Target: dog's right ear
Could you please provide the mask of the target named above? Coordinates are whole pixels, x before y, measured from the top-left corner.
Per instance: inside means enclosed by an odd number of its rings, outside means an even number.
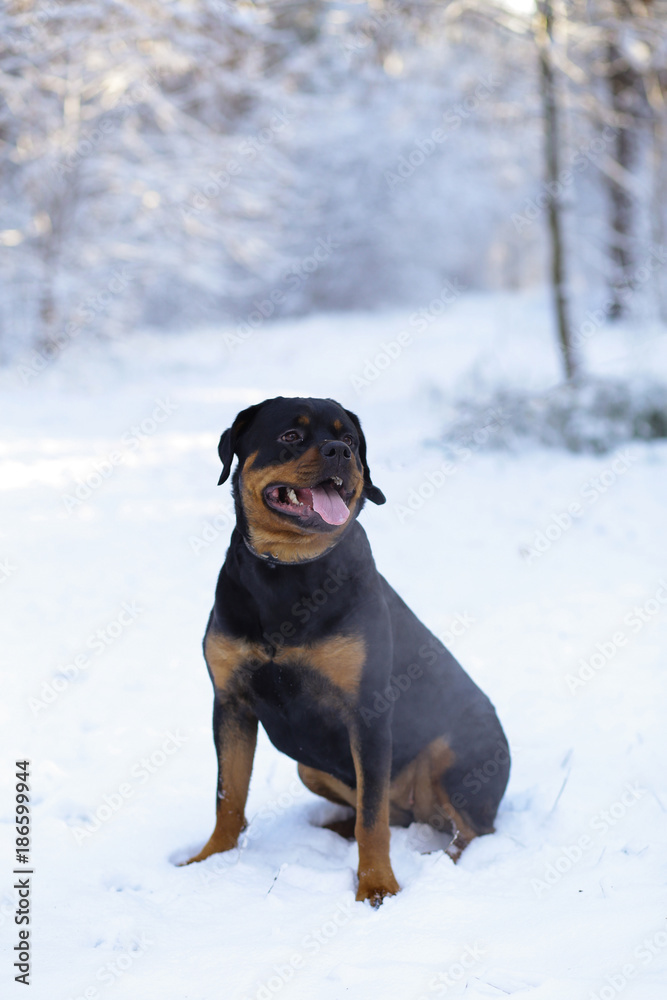
[[[238,443],[240,435],[248,428],[257,413],[264,403],[260,403],[251,406],[240,412],[235,419],[231,427],[223,432],[218,447],[218,453],[223,466],[218,485],[223,484],[229,477],[234,456],[238,454]]]

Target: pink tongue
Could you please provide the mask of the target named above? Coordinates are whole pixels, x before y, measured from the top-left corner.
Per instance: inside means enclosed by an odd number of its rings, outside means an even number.
[[[329,484],[311,487],[313,509],[329,524],[338,525],[343,524],[349,516],[349,511],[345,503],[335,488]]]

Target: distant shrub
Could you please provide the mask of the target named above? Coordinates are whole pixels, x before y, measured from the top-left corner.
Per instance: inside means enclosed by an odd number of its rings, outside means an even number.
[[[540,395],[528,395],[514,390],[499,390],[484,400],[460,400],[458,406],[460,418],[443,433],[443,444],[490,449],[511,447],[530,441],[549,447],[566,449],[572,452],[605,454],[625,442],[635,440],[647,441],[667,438],[667,385],[650,380],[623,381],[591,379],[575,384],[561,385]]]

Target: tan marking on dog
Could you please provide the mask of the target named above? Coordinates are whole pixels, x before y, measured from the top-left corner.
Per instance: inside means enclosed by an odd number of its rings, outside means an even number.
[[[390,795],[392,806],[396,809],[412,814],[410,821],[428,823],[435,801],[435,786],[441,776],[454,762],[455,756],[444,739],[440,737],[430,743],[407,765],[395,777],[392,782]]]
[[[333,684],[348,694],[353,695],[357,692],[361,675],[366,658],[366,649],[364,641],[361,637],[352,635],[338,635],[314,644],[298,646],[285,646],[276,651],[275,661],[279,663],[290,663],[312,669],[323,675]]]
[[[215,688],[220,691],[225,691],[233,675],[245,665],[268,662],[269,656],[266,647],[259,643],[253,643],[241,638],[233,638],[220,633],[213,633],[209,632],[206,637],[205,644],[205,658],[210,670]]]
[[[248,524],[250,544],[261,555],[271,555],[283,562],[297,562],[318,557],[334,545],[350,522],[363,491],[363,473],[355,467],[355,478],[352,485],[354,492],[349,504],[350,514],[346,522],[333,530],[323,532],[301,527],[297,521],[270,509],[264,501],[263,493],[267,486],[277,482],[284,483],[296,488],[306,488],[324,479],[323,459],[318,447],[311,447],[299,458],[255,469],[254,465],[258,452],[254,452],[245,461],[241,470],[241,500]]]
[[[334,430],[338,433],[342,430],[343,426],[342,422],[338,419],[334,420],[333,425]]]
[[[220,735],[220,751],[219,764],[222,781],[223,794],[217,799],[216,821],[213,833],[201,851],[190,859],[187,864],[203,860],[213,854],[226,851],[235,847],[241,832],[247,824],[244,813],[252,770],[257,734],[257,720],[243,727],[237,720],[226,720]]]
[[[314,793],[321,796],[334,803],[350,806],[356,809],[357,799],[356,790],[352,788],[333,776],[323,771],[298,763],[298,775],[306,787]]]
[[[448,852],[457,860],[463,850],[477,834],[464,817],[452,804],[442,782],[442,777],[456,760],[456,756],[443,737],[438,737],[426,746],[393,780],[390,790],[390,806],[391,820],[394,825],[408,826],[413,821],[429,824],[436,830],[453,833],[454,838]]]
[[[297,417],[296,423],[302,426],[310,426],[310,417],[305,415],[301,415]]]

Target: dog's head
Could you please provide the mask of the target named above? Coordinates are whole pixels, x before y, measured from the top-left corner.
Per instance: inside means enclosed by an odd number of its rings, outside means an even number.
[[[221,437],[218,450],[223,467],[219,485],[228,479],[235,454],[239,460],[233,481],[239,528],[257,553],[286,563],[316,558],[333,545],[360,512],[366,499],[380,505],[386,501],[384,495],[372,482],[366,458],[366,442],[357,416],[330,399],[276,397],[243,410]]]

